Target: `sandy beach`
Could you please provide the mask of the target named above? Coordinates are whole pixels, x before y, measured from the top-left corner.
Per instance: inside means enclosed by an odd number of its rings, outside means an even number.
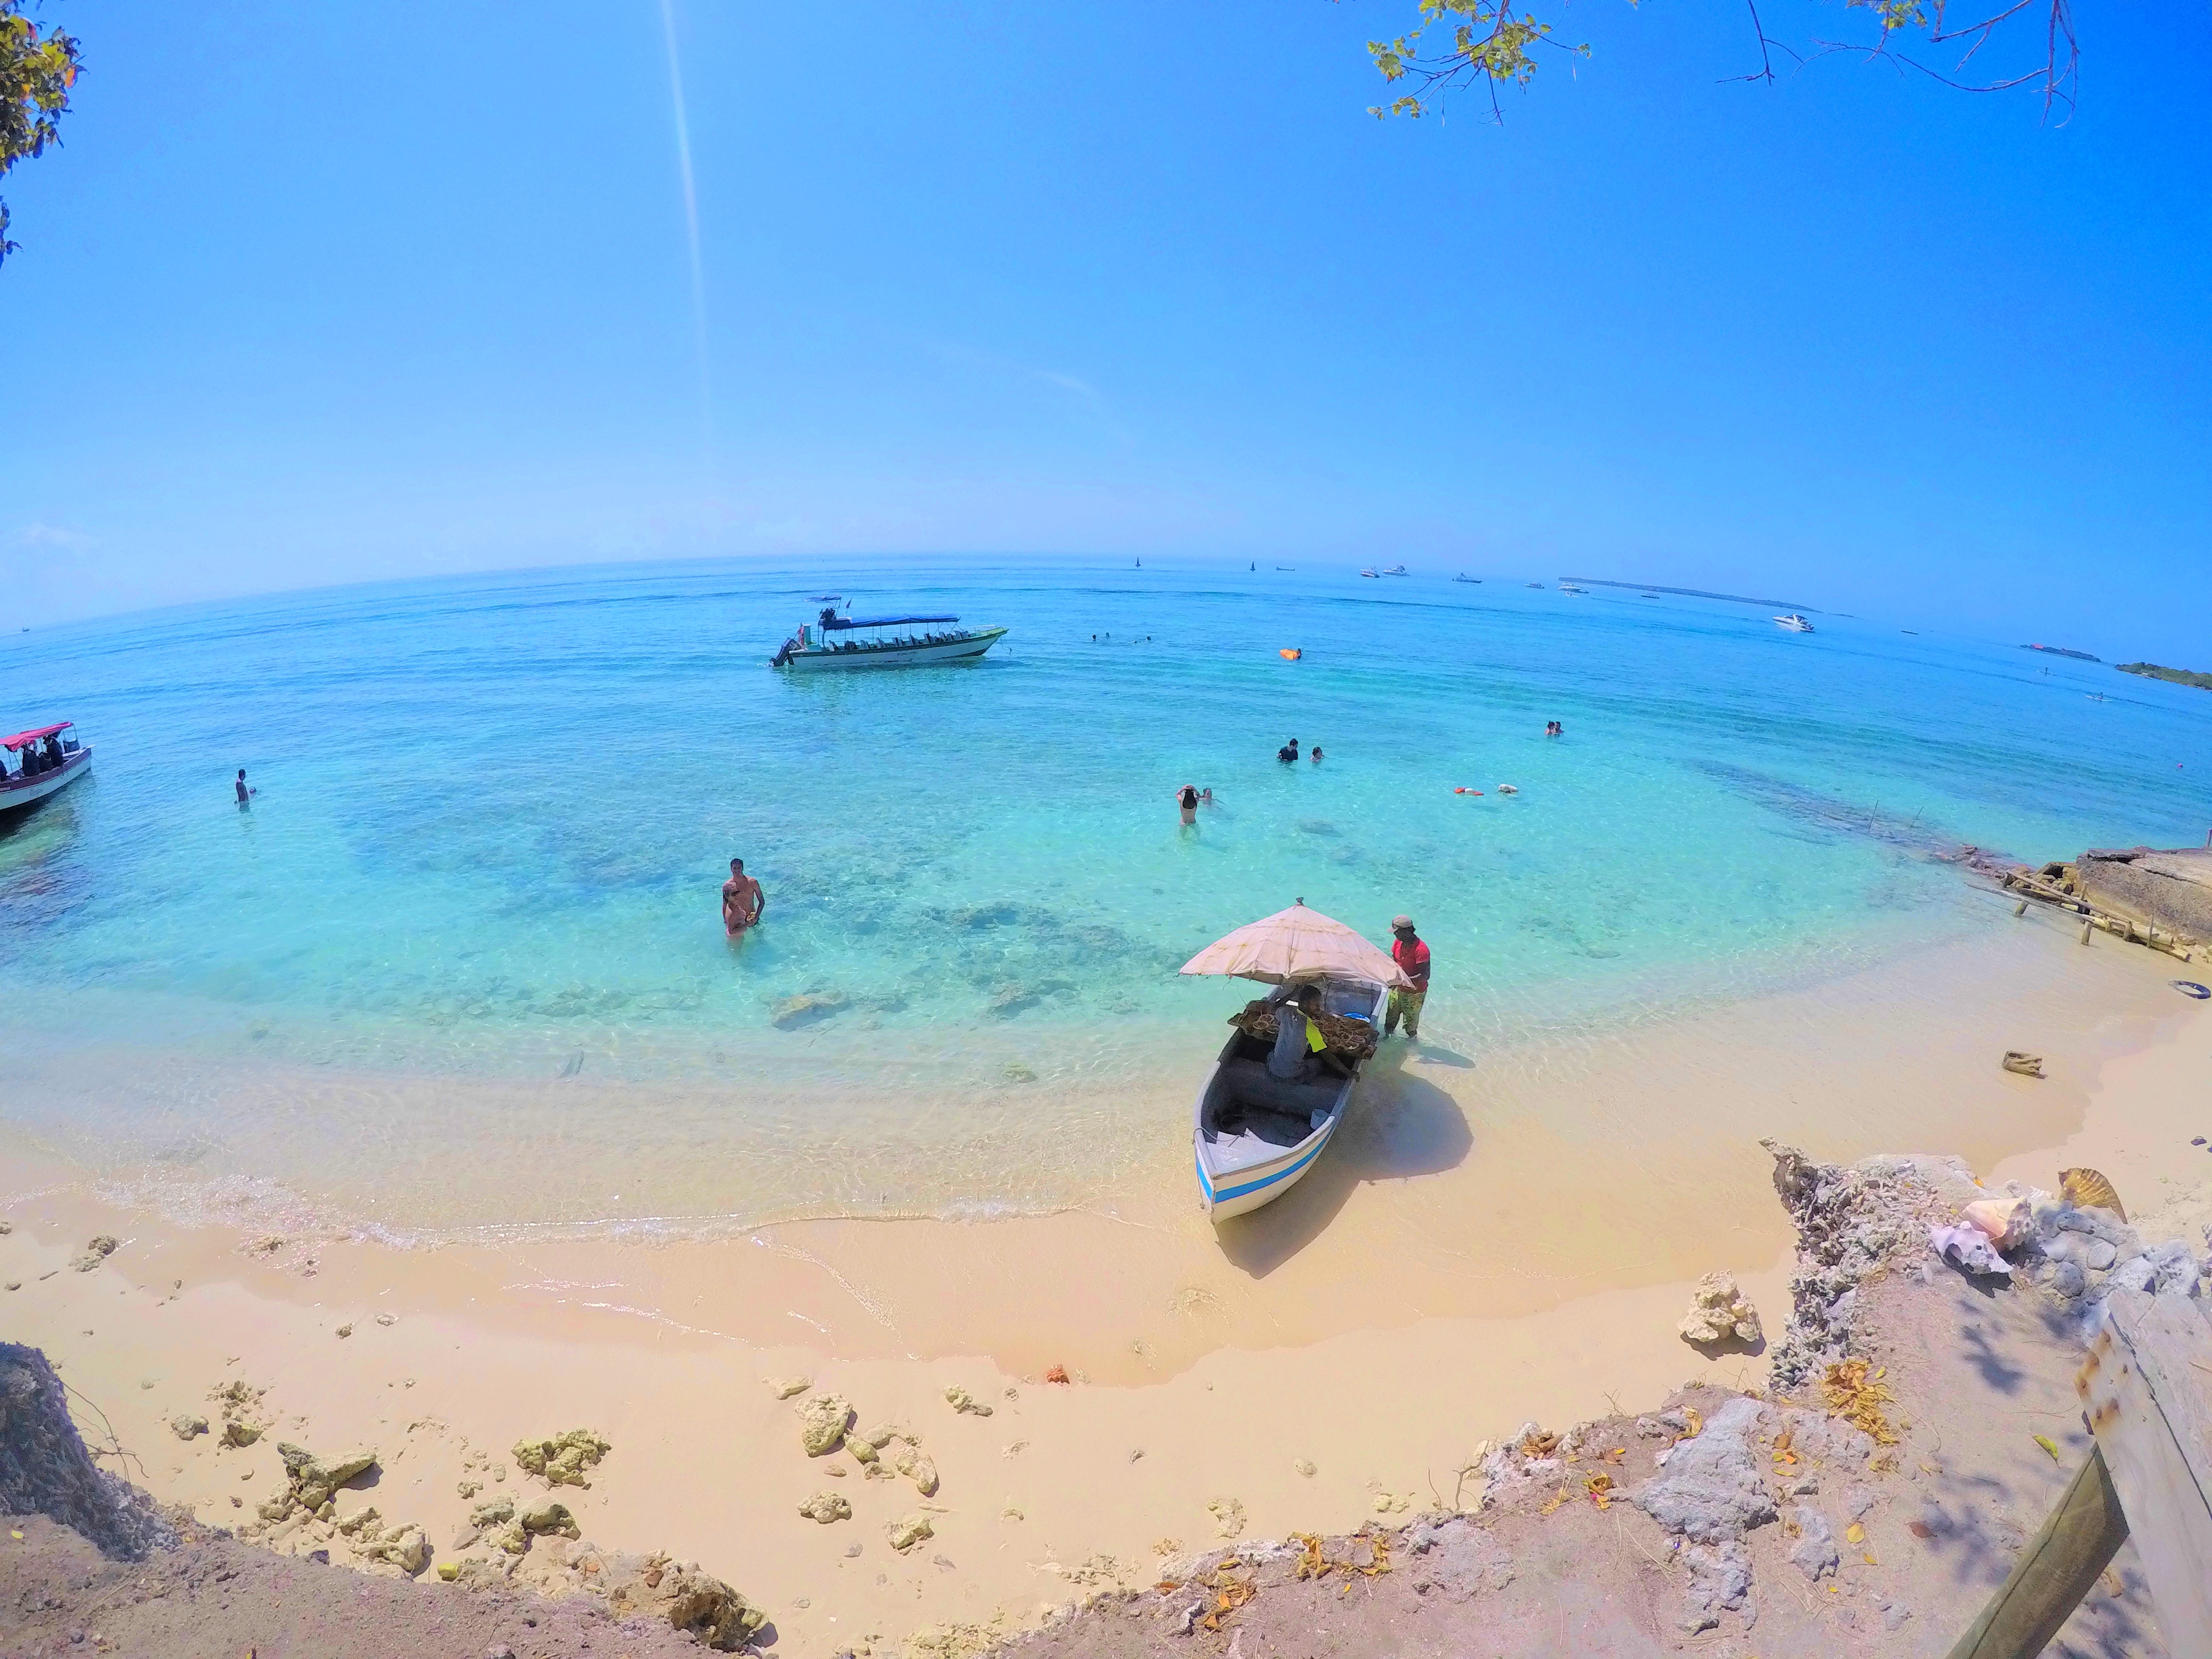
[[[2212,1016],[2170,989],[2171,959],[1994,908],[1985,932],[1838,981],[1705,1011],[1565,1054],[1433,1055],[1387,1064],[1328,1161],[1289,1197],[1217,1239],[1171,1179],[1183,1104],[1162,1098],[1161,1180],[1081,1210],[1000,1222],[820,1221],[687,1243],[557,1238],[417,1249],[171,1220],[33,1148],[8,1152],[0,1258],[8,1335],[45,1350],[73,1389],[88,1438],[122,1449],[111,1465],[213,1526],[241,1526],[283,1479],[274,1443],[376,1449],[380,1469],[356,1502],[425,1528],[440,1562],[462,1559],[456,1531],[484,1496],[544,1494],[509,1455],[514,1443],[584,1426],[612,1443],[586,1489],[559,1492],[592,1543],[694,1559],[770,1612],[783,1654],[881,1650],[927,1627],[1014,1630],[1101,1585],[1143,1583],[1162,1558],[1235,1536],[1273,1536],[1473,1502],[1478,1448],[1529,1419],[1558,1425],[1649,1407],[1689,1381],[1756,1388],[1761,1354],[1701,1358],[1673,1329],[1699,1273],[1729,1268],[1775,1331],[1784,1316],[1792,1232],[1773,1197],[1764,1135],[1839,1160],[1900,1148],[1955,1152],[1984,1178],[2053,1186],[2061,1164],[2087,1162],[2117,1182],[2148,1238],[2181,1236],[2207,1218],[2207,1120],[2195,1103]],[[797,1405],[777,1385],[800,1379],[915,1437],[939,1476],[935,1493],[801,1451]],[[212,1391],[234,1381],[262,1391],[258,1443],[223,1447]],[[2014,1078],[1995,1063],[2009,1047],[2042,1053],[2046,1079]],[[847,1499],[852,1518],[817,1525],[798,1509],[824,1491]],[[934,1536],[901,1553],[885,1528],[921,1512]],[[91,1272],[69,1263],[98,1234],[120,1243]],[[180,1440],[169,1425],[180,1413],[206,1415],[218,1431]],[[955,1411],[945,1390],[963,1389],[989,1413]]]

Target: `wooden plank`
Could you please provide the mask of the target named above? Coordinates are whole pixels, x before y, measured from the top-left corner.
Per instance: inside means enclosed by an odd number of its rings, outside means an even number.
[[[2212,1328],[2197,1303],[2185,1297],[2124,1291],[2109,1297],[2076,1385],[2141,1557],[2158,1619],[2173,1655],[2212,1656]]]
[[[2042,1653],[2129,1535],[2129,1525],[2100,1450],[2093,1449],[2041,1529],[2025,1548],[2008,1579],[1950,1651],[1949,1659],[2032,1659]],[[2177,1659],[2185,1650],[2175,1647]]]

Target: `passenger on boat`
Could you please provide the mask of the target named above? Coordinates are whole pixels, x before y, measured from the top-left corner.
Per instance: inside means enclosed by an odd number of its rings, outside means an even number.
[[[1317,1071],[1325,1070],[1340,1078],[1352,1076],[1351,1066],[1329,1048],[1316,1019],[1322,1010],[1320,988],[1306,983],[1277,1004],[1277,1038],[1266,1065],[1269,1074],[1285,1081],[1310,1081]]]

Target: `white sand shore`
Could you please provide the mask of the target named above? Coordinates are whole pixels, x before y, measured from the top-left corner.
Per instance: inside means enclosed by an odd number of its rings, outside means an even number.
[[[298,1240],[260,1260],[240,1229],[182,1226],[103,1201],[81,1172],[25,1147],[0,1160],[4,1330],[45,1350],[134,1456],[133,1478],[218,1524],[239,1522],[279,1480],[274,1440],[379,1448],[384,1472],[370,1497],[386,1516],[424,1523],[441,1555],[468,1505],[456,1491],[472,1449],[503,1463],[514,1440],[586,1425],[614,1443],[587,1493],[563,1492],[594,1542],[692,1557],[773,1611],[787,1654],[827,1654],[949,1620],[1027,1620],[1089,1571],[1142,1583],[1165,1539],[1194,1548],[1216,1535],[1210,1503],[1236,1499],[1249,1534],[1349,1528],[1383,1504],[1448,1502],[1476,1443],[1533,1417],[1556,1425],[1654,1401],[1686,1377],[1757,1382],[1757,1357],[1704,1361],[1673,1334],[1697,1274],[1729,1267],[1778,1329],[1790,1239],[1757,1139],[1778,1135],[1826,1158],[1932,1147],[2048,1187],[2067,1162],[2104,1168],[2153,1237],[2203,1205],[2212,1111],[2196,1108],[2212,1015],[2166,988],[2167,959],[2108,942],[2084,951],[2049,921],[2006,919],[1984,939],[1929,951],[1822,989],[1755,1000],[1613,1038],[1581,1054],[1428,1059],[1376,1077],[1356,1128],[1295,1194],[1218,1241],[1182,1193],[1182,1099],[1164,1097],[1160,1169],[1131,1192],[1063,1215],[986,1224],[823,1221],[716,1242],[538,1241],[398,1252],[361,1242]],[[898,1417],[917,1431],[943,1476],[933,1539],[904,1557],[888,1548],[884,1525],[919,1502],[908,1483],[832,1478],[799,1450],[796,1418],[764,1381],[792,1375],[847,1395],[865,1422]],[[176,1439],[165,1425],[232,1377],[266,1389],[272,1433],[245,1450]],[[848,1497],[855,1519],[817,1527],[795,1507],[824,1488]],[[2003,1048],[2042,1052],[2051,1076],[2039,1084],[1998,1071]],[[124,1242],[97,1272],[64,1265],[96,1231]],[[941,1394],[956,1383],[994,1407],[990,1418],[955,1413]],[[1055,1364],[1085,1379],[1065,1389],[1036,1380]]]

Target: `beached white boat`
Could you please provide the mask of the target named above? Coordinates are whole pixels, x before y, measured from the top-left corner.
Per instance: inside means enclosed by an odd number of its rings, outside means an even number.
[[[42,801],[89,770],[93,746],[64,735],[74,729],[73,722],[67,722],[22,732],[0,741],[13,763],[0,783],[0,813],[15,811]]]
[[[1327,1148],[1353,1099],[1364,1065],[1351,1061],[1349,1077],[1319,1072],[1305,1079],[1279,1079],[1268,1067],[1271,1046],[1235,1029],[1199,1088],[1194,1108],[1194,1154],[1201,1207],[1216,1222],[1260,1208],[1294,1186]],[[1407,982],[1390,956],[1342,924],[1304,907],[1303,903],[1236,931],[1194,957],[1181,971],[1187,975],[1232,975],[1276,985],[1267,1000],[1279,1003],[1311,984],[1320,988],[1322,1012],[1381,1027],[1389,988]]]
[[[1771,618],[1775,624],[1789,631],[1810,634],[1815,631],[1814,627],[1802,615],[1796,612]]]
[[[804,671],[936,664],[981,658],[1007,630],[1004,629],[966,629],[958,627],[959,617],[950,616],[914,616],[875,619],[853,619],[825,606],[815,624],[802,624],[797,634],[779,649],[771,665]]]

